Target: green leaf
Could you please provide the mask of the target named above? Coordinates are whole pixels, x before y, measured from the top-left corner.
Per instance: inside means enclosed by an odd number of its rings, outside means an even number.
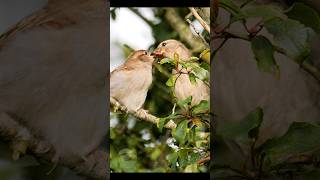
[[[188,162],[188,150],[186,149],[182,149],[178,152],[179,160],[179,164],[181,168],[182,166],[182,168],[186,166]]]
[[[165,122],[166,124],[167,119],[165,118],[160,118],[157,124],[157,126],[160,132],[162,132]]]
[[[234,16],[240,14],[241,14],[241,10],[239,6],[235,3],[234,2],[233,0],[220,0],[219,2],[219,6],[226,10],[227,11]]]
[[[253,38],[251,42],[251,47],[255,57],[259,69],[264,72],[269,72],[274,73],[278,78],[279,76],[279,68],[275,60],[274,55],[274,51],[275,51],[273,46],[268,39],[263,36],[257,36]]]
[[[199,104],[195,106],[191,109],[192,113],[193,114],[208,113],[210,110],[210,105],[209,101],[205,100],[202,100]]]
[[[201,62],[200,67],[208,71],[209,72],[211,67],[209,63],[205,62]]]
[[[114,8],[110,11],[111,17],[114,21],[116,18],[116,9],[118,8]]]
[[[160,149],[158,148],[154,150],[150,156],[151,160],[155,161],[161,154],[162,153]]]
[[[189,78],[189,79],[191,83],[191,84],[195,85],[196,83],[196,78],[195,74],[191,73],[188,74]]]
[[[310,33],[309,29],[297,21],[289,19],[285,20],[279,19],[280,18],[276,18],[269,21],[265,22],[265,26],[267,29],[273,36],[274,41],[275,45],[284,51],[285,55],[289,57],[295,61],[300,64],[308,57],[310,53],[309,40],[309,33]]]
[[[190,161],[188,162],[192,163],[196,163],[201,157],[202,156],[198,153],[193,153],[195,152],[191,153]]]
[[[191,56],[189,60],[192,61],[198,61],[200,59],[198,57],[192,56],[192,58]]]
[[[126,58],[127,57],[135,50],[129,46],[130,45],[124,44],[122,47],[123,52]]]
[[[237,15],[233,17],[231,21],[233,22],[244,19],[260,17],[265,21],[269,20],[276,17],[282,18],[286,18],[286,16],[280,8],[276,6],[268,5],[262,5],[260,6],[252,6],[242,10],[242,13]]]
[[[160,64],[163,64],[168,63],[174,65],[174,60],[170,58],[163,58],[160,62]]]
[[[158,127],[160,132],[162,132],[163,128],[166,123],[172,119],[175,119],[183,117],[182,115],[178,114],[170,114],[169,116],[161,118],[159,118],[159,120],[157,124],[157,128]]]
[[[305,26],[310,27],[319,33],[320,31],[320,17],[317,11],[312,8],[308,6],[303,3],[301,3],[297,2],[299,3],[294,3],[291,8],[290,7],[287,13],[286,13],[289,18],[292,19],[296,20],[300,22],[305,25]]]
[[[197,78],[204,81],[204,80],[208,80],[209,78],[209,72],[205,69],[201,67],[198,63],[192,62],[181,62],[182,66],[184,66],[186,68],[191,68],[192,72],[196,75]]]
[[[177,105],[182,108],[184,108],[186,106],[190,105],[192,101],[192,96],[189,96],[189,97],[183,100],[179,100],[177,101]]]
[[[175,129],[173,129],[172,133],[174,138],[178,141],[180,145],[184,144],[185,143],[187,139],[186,137],[188,130],[188,121],[186,120],[184,120],[180,122]]]
[[[167,80],[166,85],[169,87],[173,87],[175,83],[176,77],[175,75],[171,75],[169,79]]]
[[[288,158],[306,153],[310,153],[320,149],[320,126],[304,122],[293,122],[290,126],[287,132],[282,136],[278,138],[274,138],[267,141],[261,146],[261,150],[265,153],[265,158],[270,164],[270,166],[273,166],[288,160]]]
[[[253,111],[248,114],[244,119],[238,122],[224,122],[220,123],[217,127],[217,134],[221,135],[222,137],[226,139],[230,139],[238,141],[239,143],[243,143],[245,144],[249,143],[253,140],[258,138],[259,128],[260,127],[263,120],[263,110],[259,107]]]
[[[166,158],[169,163],[170,163],[171,167],[172,169],[172,167],[176,167],[176,163],[178,158],[178,153],[177,152],[173,152],[173,153],[167,155]]]
[[[184,170],[184,172],[188,173],[192,173],[199,172],[198,167],[199,166],[195,163],[193,164],[191,164],[187,166]]]
[[[137,162],[132,160],[126,160],[122,158],[120,158],[120,163],[119,161],[120,167],[121,168],[123,172],[136,172],[137,170]]]

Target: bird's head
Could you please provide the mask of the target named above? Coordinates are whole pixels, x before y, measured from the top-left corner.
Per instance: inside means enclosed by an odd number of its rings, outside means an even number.
[[[154,58],[148,51],[144,50],[138,50],[133,52],[129,55],[128,59],[135,59],[143,62],[147,62],[152,63],[154,60]]]
[[[185,60],[189,59],[191,56],[191,54],[189,50],[180,42],[176,40],[171,39],[169,40],[168,40],[161,42],[158,46],[152,53],[153,56],[161,58],[169,58],[173,59],[174,57],[174,53],[176,53],[179,55],[180,59]]]

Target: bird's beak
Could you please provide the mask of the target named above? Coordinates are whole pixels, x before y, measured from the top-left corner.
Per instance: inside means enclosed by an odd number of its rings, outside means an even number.
[[[151,53],[151,56],[158,57],[163,57],[164,51],[165,53],[164,49],[160,48],[159,48],[155,50]]]

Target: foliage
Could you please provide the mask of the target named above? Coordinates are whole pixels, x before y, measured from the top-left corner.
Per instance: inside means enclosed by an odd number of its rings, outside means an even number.
[[[263,109],[258,107],[238,122],[219,122],[214,141],[215,155],[216,159],[212,163],[210,169],[213,173],[213,177],[217,179],[226,179],[230,178],[239,179],[293,179],[294,176],[298,179],[318,179],[320,174],[320,163],[319,158],[320,143],[319,139],[320,127],[318,124],[312,124],[304,122],[296,122],[292,123],[286,133],[279,137],[270,139],[261,144],[257,145],[256,143],[259,139],[259,131],[260,127],[263,122]],[[257,68],[263,72],[274,74],[278,79],[281,75],[281,69],[277,64],[276,53],[282,54],[288,57],[303,68],[319,81],[319,70],[315,67],[311,65],[313,71],[305,67],[308,62],[311,50],[310,47],[310,40],[315,34],[319,32],[319,22],[320,24],[319,12],[308,6],[302,3],[295,3],[290,7],[282,7],[275,5],[260,5],[251,0],[246,1],[220,0],[219,3],[220,10],[228,11],[230,18],[224,27],[219,27],[223,22],[216,21],[214,30],[215,34],[213,39],[225,39],[214,51],[213,55],[217,54],[229,38],[236,38],[251,42],[251,50],[256,60]],[[233,33],[232,23],[242,23],[246,31],[246,35]],[[247,21],[252,19],[256,20],[256,24],[252,27],[248,27]],[[264,36],[259,33],[264,29],[269,33],[269,36]]]

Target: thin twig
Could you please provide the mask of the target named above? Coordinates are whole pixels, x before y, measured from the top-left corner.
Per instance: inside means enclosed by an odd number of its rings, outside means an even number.
[[[197,164],[200,165],[208,161],[210,161],[210,156],[207,156],[197,161]]]
[[[200,33],[195,27],[194,24],[189,20],[191,19],[186,19],[186,20],[192,27],[197,34],[203,42],[205,45],[209,47],[209,45],[204,38]]]
[[[246,1],[242,4],[241,3],[240,8],[242,8],[249,4],[250,3],[256,0],[248,0]]]
[[[150,26],[152,26],[150,27],[154,26],[154,23],[149,20],[140,13],[137,9],[130,7],[128,9],[138,16],[143,20]]]
[[[210,33],[210,29],[209,25],[206,24],[206,23],[200,16],[194,8],[189,8],[193,15],[200,23],[207,32]]]
[[[164,8],[165,10],[165,19],[174,30],[178,33],[181,40],[182,41],[187,43],[191,48],[193,52],[199,52],[206,48],[205,44],[203,43],[201,39],[197,37],[195,39],[195,35],[194,35],[189,27],[189,26],[181,16],[177,13],[175,9],[171,8]]]

